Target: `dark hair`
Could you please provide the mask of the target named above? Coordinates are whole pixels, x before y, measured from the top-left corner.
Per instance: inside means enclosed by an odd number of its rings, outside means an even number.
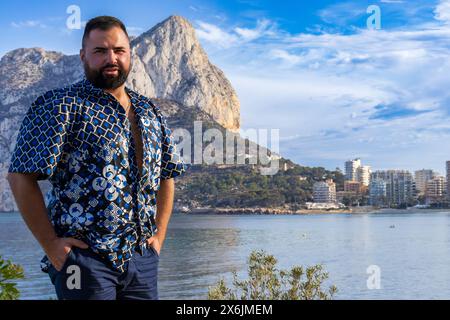
[[[82,41],[82,46],[84,49],[85,45],[85,41],[89,36],[90,32],[95,29],[102,29],[100,30],[106,31],[114,27],[118,27],[124,31],[124,32],[127,36],[127,38],[129,38],[125,25],[117,18],[110,16],[100,16],[93,18],[88,21],[85,27],[83,36]]]

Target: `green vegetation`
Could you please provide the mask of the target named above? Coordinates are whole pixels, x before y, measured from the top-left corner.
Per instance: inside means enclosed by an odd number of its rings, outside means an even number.
[[[225,207],[274,207],[286,205],[295,207],[312,200],[313,182],[325,180],[329,178],[335,180],[338,190],[343,189],[344,177],[340,170],[328,171],[321,167],[311,168],[291,164],[291,168],[285,171],[280,169],[277,174],[271,176],[261,175],[257,166],[247,165],[222,167],[210,166],[192,166],[182,182],[183,188],[177,195],[184,203],[196,202],[202,206]]]
[[[321,265],[310,266],[305,269],[301,266],[295,266],[290,271],[280,270],[276,269],[277,260],[271,255],[266,254],[264,251],[253,251],[249,258],[248,271],[249,279],[242,281],[238,280],[236,272],[233,272],[233,290],[227,287],[224,280],[220,279],[215,287],[209,288],[208,299],[213,300],[329,300],[337,293],[337,289],[334,285],[326,290],[322,289],[322,285],[328,277],[328,273],[324,272]]]
[[[17,300],[20,296],[20,292],[16,287],[16,283],[10,281],[17,279],[24,279],[24,274],[23,269],[20,265],[14,264],[9,260],[7,261],[3,260],[0,255],[0,300]]]

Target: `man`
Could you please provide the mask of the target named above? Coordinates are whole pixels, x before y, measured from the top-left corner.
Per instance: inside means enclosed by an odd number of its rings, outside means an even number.
[[[174,178],[185,172],[186,166],[176,152],[172,135],[160,110],[151,100],[125,87],[125,82],[130,71],[131,59],[129,38],[124,24],[114,17],[100,16],[89,21],[85,28],[80,56],[85,69],[85,79],[68,87],[50,91],[37,98],[28,111],[23,121],[9,168],[8,180],[19,209],[27,225],[47,255],[42,260],[42,269],[49,274],[59,299],[158,299],[157,280],[158,261],[173,207],[174,189]],[[47,207],[36,181],[48,178],[53,187],[49,194]]]

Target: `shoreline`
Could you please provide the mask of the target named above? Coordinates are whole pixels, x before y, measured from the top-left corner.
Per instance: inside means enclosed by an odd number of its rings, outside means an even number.
[[[366,214],[390,212],[402,213],[415,212],[413,213],[440,212],[450,212],[450,208],[429,208],[423,209],[415,208],[401,209],[368,207],[353,207],[345,209],[303,209],[275,208],[262,207],[256,208],[251,207],[245,208],[223,208],[225,207],[208,208],[204,207],[194,208],[188,211],[178,211],[182,214],[203,214],[226,215],[297,215],[320,214]]]
[[[255,215],[296,215],[319,214],[347,214],[372,213],[379,212],[380,210],[372,207],[368,208],[364,207],[357,208],[339,209],[301,209],[279,208],[260,207],[256,208],[251,207],[245,208],[231,208],[217,207],[215,208],[194,208],[181,214],[206,214],[227,215],[225,214],[234,215],[246,214]]]

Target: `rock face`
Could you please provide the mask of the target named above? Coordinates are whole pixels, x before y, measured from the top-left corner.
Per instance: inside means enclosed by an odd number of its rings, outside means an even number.
[[[240,126],[240,108],[238,99],[234,90],[222,71],[212,64],[196,38],[195,31],[191,24],[184,18],[177,16],[172,16],[141,35],[132,41],[132,49],[134,65],[129,80],[132,87],[148,96],[173,100],[186,106],[196,106],[212,116],[219,124],[228,129],[236,131]]]
[[[59,87],[76,81],[84,75],[77,55],[67,56],[61,53],[52,51],[46,51],[40,48],[33,48],[29,49],[21,48],[11,51],[4,55],[0,61],[0,115],[19,113],[23,117],[23,112],[27,110],[29,106],[30,99],[36,99],[37,96],[50,89]]]
[[[156,98],[164,113],[168,113],[169,123],[173,123],[176,127],[186,126],[188,121],[201,120],[207,120],[219,126],[237,132],[240,126],[240,109],[239,102],[234,90],[222,71],[212,64],[197,40],[194,28],[186,19],[178,16],[172,16],[131,41],[131,46],[133,63],[127,85],[142,94],[152,98]],[[51,89],[62,87],[80,80],[85,75],[78,55],[68,55],[39,48],[20,48],[7,53],[0,59],[0,187],[0,211],[17,210],[8,186],[5,180],[5,176],[21,122],[31,103],[41,94]]]

